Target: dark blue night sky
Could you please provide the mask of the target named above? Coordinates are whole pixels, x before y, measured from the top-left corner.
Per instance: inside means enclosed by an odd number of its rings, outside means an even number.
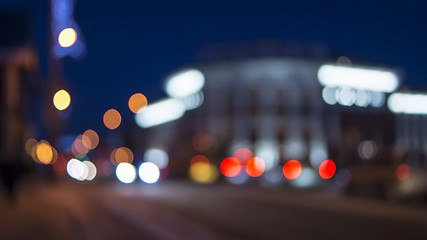
[[[95,0],[77,0],[74,16],[84,35],[87,47],[87,55],[82,59],[77,61],[69,58],[64,61],[66,75],[72,97],[73,114],[68,124],[67,132],[72,133],[81,132],[88,128],[103,130],[102,115],[109,108],[117,108],[128,123],[132,122],[132,114],[127,108],[127,100],[134,93],[143,92],[151,102],[163,97],[162,82],[165,76],[172,71],[186,64],[192,63],[200,47],[213,43],[251,42],[261,39],[277,39],[283,41],[294,41],[320,43],[328,47],[335,56],[344,55],[354,59],[389,65],[402,68],[405,74],[405,84],[414,89],[425,88],[427,72],[426,48],[427,36],[427,2],[422,0],[416,1],[274,1],[267,0],[261,1],[164,1],[152,2],[123,0],[119,1]],[[35,41],[41,54],[41,74],[43,78],[46,73],[46,37],[47,1],[21,0],[2,0],[0,7],[4,9],[21,9],[31,13],[34,20]]]

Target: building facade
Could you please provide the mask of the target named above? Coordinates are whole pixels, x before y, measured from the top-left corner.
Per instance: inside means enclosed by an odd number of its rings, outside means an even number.
[[[155,148],[162,149],[168,153],[170,160],[170,169],[178,175],[186,173],[193,155],[203,154],[215,165],[219,167],[223,159],[232,155],[238,149],[245,148],[251,150],[255,156],[265,160],[265,177],[281,170],[288,160],[298,160],[305,169],[316,172],[322,162],[328,159],[333,160],[337,168],[334,178],[339,185],[348,186],[351,181],[366,188],[384,187],[396,180],[394,168],[406,160],[404,156],[415,147],[424,150],[424,141],[408,133],[419,134],[415,127],[408,130],[411,120],[402,125],[402,118],[418,118],[413,116],[401,115],[387,109],[387,97],[398,89],[402,81],[401,75],[397,70],[376,64],[353,65],[350,60],[289,56],[252,56],[241,58],[197,63],[174,72],[165,80],[165,88],[170,98],[182,103],[180,107],[173,107],[169,109],[182,109],[176,116],[166,120],[158,119],[148,125],[145,121],[152,113],[150,106],[136,116],[136,120],[150,141],[141,142],[144,149]],[[201,150],[194,143],[201,132],[210,138],[211,146]],[[161,112],[171,112],[166,106]]]

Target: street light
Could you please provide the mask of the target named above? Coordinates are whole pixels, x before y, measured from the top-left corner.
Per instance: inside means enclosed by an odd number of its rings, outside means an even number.
[[[76,31],[72,28],[65,28],[65,29],[61,31],[58,37],[58,42],[60,45],[60,46],[65,48],[74,45],[77,39],[77,35]]]
[[[71,99],[69,93],[65,90],[60,90],[56,92],[53,98],[53,102],[55,107],[59,110],[61,111],[67,109],[71,102]]]

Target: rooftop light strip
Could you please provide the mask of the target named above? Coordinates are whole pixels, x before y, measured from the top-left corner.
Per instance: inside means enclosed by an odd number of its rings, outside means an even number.
[[[390,111],[394,113],[411,114],[418,114],[423,115],[427,114],[427,95],[423,94],[398,93],[394,93],[389,96],[387,104]]]
[[[324,86],[333,87],[348,87],[356,89],[360,89],[373,91],[390,93],[396,90],[399,84],[399,80],[397,75],[393,72],[382,69],[366,68],[356,67],[340,66],[329,64],[325,64],[320,67],[318,71],[318,79],[320,84]]]

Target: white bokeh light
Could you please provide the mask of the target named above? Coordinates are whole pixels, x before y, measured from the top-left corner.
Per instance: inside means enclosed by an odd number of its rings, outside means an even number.
[[[249,181],[249,177],[246,172],[246,171],[242,170],[244,171],[240,171],[240,172],[237,176],[233,177],[226,177],[226,180],[231,183],[234,184],[240,185],[241,184],[247,183]]]
[[[77,159],[70,159],[67,164],[67,172],[69,175],[71,177],[80,181],[82,181],[86,179],[88,175],[89,171],[87,167],[87,166]]]
[[[325,102],[330,105],[333,105],[337,103],[336,92],[337,89],[334,87],[325,87],[322,92],[322,97]]]
[[[360,107],[366,107],[370,104],[371,100],[371,95],[368,91],[362,90],[357,90],[356,95],[355,104]]]
[[[336,91],[336,97],[339,103],[340,104],[344,106],[349,106],[353,105],[355,101],[356,95],[353,89],[349,88],[342,88],[338,90],[340,91]]]
[[[83,164],[85,164],[88,170],[88,173],[85,179],[86,180],[91,181],[96,177],[97,171],[96,167],[92,162],[88,161],[84,161]]]
[[[193,94],[180,99],[184,105],[186,110],[190,110],[195,109],[199,107],[203,104],[204,99],[204,95],[202,92],[198,92],[198,93]]]
[[[279,160],[279,153],[277,145],[274,142],[265,140],[260,140],[256,145],[256,157],[258,157],[264,160],[265,162],[265,170],[268,171],[274,168],[277,164]]]
[[[371,101],[370,105],[374,107],[382,107],[385,101],[385,94],[380,92],[371,92]]]
[[[166,91],[168,95],[174,98],[182,98],[191,95],[200,91],[203,87],[205,82],[205,78],[203,74],[199,70],[193,69],[185,69],[174,74],[167,79],[166,84]]]
[[[316,174],[312,168],[309,168],[306,167],[302,168],[300,176],[292,181],[290,183],[297,187],[304,188],[311,187],[315,185],[318,179],[316,178]]]
[[[423,94],[409,93],[394,93],[389,96],[388,101],[388,107],[393,113],[414,114],[420,114],[424,115],[427,114],[427,95]]]
[[[157,182],[160,176],[160,171],[158,167],[158,166],[151,162],[145,162],[141,164],[138,171],[140,179],[144,182],[150,184]]]
[[[159,125],[168,122],[178,119],[184,115],[185,111],[185,106],[181,100],[175,99],[166,99],[150,104],[144,109],[135,115],[135,120],[138,126],[143,128],[147,128]]]
[[[358,154],[362,159],[366,159],[365,160],[374,158],[377,152],[377,147],[376,143],[372,140],[365,140],[360,143],[358,147]]]
[[[166,168],[169,162],[169,158],[166,152],[160,149],[153,148],[146,151],[144,155],[144,161],[147,162],[151,162],[155,164],[161,169]]]
[[[116,169],[116,175],[119,181],[123,182],[124,183],[131,183],[135,181],[136,177],[136,171],[135,167],[132,164],[123,162],[119,164]]]

